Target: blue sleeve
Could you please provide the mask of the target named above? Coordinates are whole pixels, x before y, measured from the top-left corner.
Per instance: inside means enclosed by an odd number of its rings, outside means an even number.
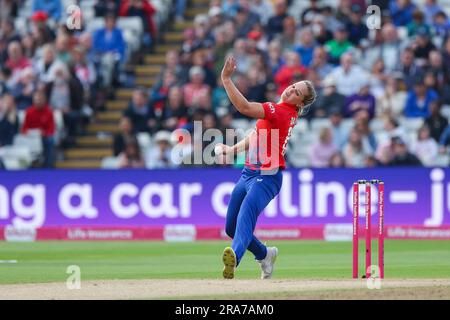
[[[95,30],[93,33],[92,42],[94,51],[97,53],[97,52],[101,52],[103,51],[101,46],[101,42],[99,40],[100,34],[100,30]]]
[[[407,117],[413,117],[416,115],[414,114],[415,110],[414,95],[410,92],[408,95],[405,103],[404,114]]]
[[[120,54],[120,58],[121,62],[124,62],[125,59],[126,43],[124,40],[122,32],[119,28],[118,30],[117,35],[118,44],[117,42],[119,52]]]
[[[441,146],[445,146],[447,141],[450,139],[450,126],[449,124],[441,135],[440,139],[439,140],[439,145]]]

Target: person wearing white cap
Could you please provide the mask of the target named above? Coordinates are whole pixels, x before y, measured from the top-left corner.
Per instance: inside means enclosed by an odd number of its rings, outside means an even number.
[[[148,151],[146,159],[146,168],[150,169],[161,168],[169,168],[174,166],[171,155],[172,148],[171,139],[171,134],[169,131],[161,130],[156,133],[154,137],[154,144]]]

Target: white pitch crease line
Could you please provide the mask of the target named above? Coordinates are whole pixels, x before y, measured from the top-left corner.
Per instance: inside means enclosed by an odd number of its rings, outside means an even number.
[[[0,260],[0,263],[8,264],[12,264],[17,263],[19,262],[16,260]]]
[[[393,203],[415,203],[417,200],[417,192],[415,191],[391,191],[390,194],[390,202]]]

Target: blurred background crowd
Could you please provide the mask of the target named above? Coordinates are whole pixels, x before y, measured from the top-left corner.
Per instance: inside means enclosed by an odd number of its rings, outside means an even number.
[[[248,100],[261,102],[278,100],[282,91],[293,82],[305,79],[311,80],[320,95],[304,119],[300,119],[290,139],[287,161],[291,167],[449,166],[450,139],[450,19],[450,0],[152,0],[68,1],[52,0],[0,1],[0,167],[54,167],[56,161],[65,162],[68,149],[79,148],[80,137],[109,137],[109,153],[100,161],[103,168],[163,168],[180,166],[180,160],[191,157],[196,148],[202,148],[209,143],[170,134],[176,129],[194,130],[193,121],[202,121],[202,130],[215,128],[226,134],[226,129],[250,129],[255,122],[240,115],[230,103],[220,80],[220,73],[225,57],[232,53],[237,60],[236,85]],[[108,110],[108,101],[117,99],[120,88],[128,88],[130,93],[118,119],[114,118],[114,130],[89,131],[88,126]],[[162,52],[164,56],[153,83],[139,81],[130,66],[150,66],[145,58]],[[171,31],[174,25],[179,25],[179,45],[160,51],[165,46],[163,34]],[[66,10],[72,3],[81,7],[82,28],[72,28],[72,22],[76,25],[77,14]],[[381,15],[370,17],[368,29],[366,9],[370,5],[378,5]],[[203,12],[187,17],[186,12],[192,6]],[[234,166],[242,166],[243,160],[240,156]],[[176,143],[178,157],[171,156]]]

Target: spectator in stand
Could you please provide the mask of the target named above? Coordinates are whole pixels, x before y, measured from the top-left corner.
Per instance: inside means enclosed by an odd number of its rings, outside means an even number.
[[[152,132],[156,126],[156,122],[154,119],[154,114],[152,110],[149,105],[149,99],[146,88],[138,88],[133,91],[132,98],[127,110],[125,111],[123,115],[131,120],[133,128],[133,133],[144,132]]]
[[[217,28],[221,27],[224,21],[225,16],[220,7],[221,6],[211,6],[208,12],[209,20],[209,27],[212,34],[214,34],[215,33]]]
[[[280,41],[283,51],[288,50],[294,50],[296,45],[296,23],[294,18],[290,16],[287,16],[283,21],[283,32],[275,37]]]
[[[6,61],[8,55],[7,54],[7,49],[8,45],[12,42],[20,42],[21,38],[19,34],[15,31],[14,21],[9,18],[1,21],[0,30],[0,62],[3,63]]]
[[[210,95],[211,89],[208,85],[204,83],[205,73],[202,68],[198,66],[195,66],[190,69],[189,74],[190,82],[184,85],[183,90],[184,99],[185,103],[188,108],[196,108],[209,109],[211,106]]]
[[[333,39],[333,33],[329,30],[325,24],[323,16],[315,16],[311,24],[311,29],[313,33],[316,42],[321,45],[323,46],[324,45],[329,41]]]
[[[249,85],[247,98],[249,101],[253,101],[262,103],[265,102],[265,94],[266,84],[264,79],[264,75],[256,68],[251,68],[248,74]]]
[[[0,0],[0,22],[1,22],[8,19],[17,17],[19,4],[17,1],[13,0]]]
[[[42,47],[42,55],[40,59],[35,62],[34,67],[38,75],[40,81],[45,82],[50,82],[54,78],[55,70],[59,68],[65,64],[56,58],[56,52],[54,46],[51,44],[47,44]]]
[[[35,40],[33,36],[30,32],[28,32],[22,37],[21,42],[23,49],[24,54],[28,59],[32,60],[33,58],[37,53],[38,48]]]
[[[259,16],[250,10],[249,2],[244,5],[242,5],[242,3],[237,7],[237,12],[235,18],[235,20],[237,32],[238,37],[246,37],[248,33],[252,30],[254,25],[258,23],[259,23]]]
[[[389,8],[390,13],[393,21],[396,26],[406,26],[412,21],[413,17],[413,13],[417,7],[409,0],[391,0]]]
[[[33,105],[26,110],[25,117],[21,132],[25,134],[30,130],[38,129],[41,133],[44,149],[44,159],[43,166],[47,168],[53,167],[54,161],[54,141],[55,125],[53,113],[47,102],[46,96],[44,90],[37,90],[33,96]]]
[[[387,74],[385,71],[385,67],[384,63],[382,59],[377,59],[379,60],[376,60],[371,69],[370,76],[369,74],[370,92],[377,98],[384,94],[384,90],[387,79]]]
[[[249,70],[252,62],[250,57],[247,51],[247,44],[246,40],[242,38],[238,38],[234,43],[234,45],[232,53],[235,58],[238,62],[236,71],[240,73],[246,74]]]
[[[119,15],[123,17],[131,17],[136,16],[141,18],[144,28],[145,35],[143,41],[144,45],[150,46],[152,42],[157,36],[157,32],[156,25],[153,20],[153,15],[155,15],[157,11],[153,5],[147,0],[123,0],[120,7],[119,11]]]
[[[315,70],[320,79],[324,79],[331,73],[334,68],[334,66],[329,63],[328,62],[327,53],[324,47],[318,46],[314,48],[313,58],[310,65],[311,69]]]
[[[198,50],[193,53],[192,58],[192,67],[196,66],[200,67],[203,71],[205,75],[204,81],[209,87],[214,88],[216,85],[216,78],[217,76],[208,63],[206,55],[204,50]]]
[[[86,58],[86,53],[83,47],[77,46],[72,50],[73,64],[74,69],[77,77],[83,86],[83,90],[85,94],[85,101],[90,105],[94,105],[95,93],[95,87],[97,76],[94,64]]]
[[[418,134],[417,142],[413,145],[412,152],[416,155],[423,165],[429,167],[435,165],[436,158],[438,154],[438,145],[436,141],[430,136],[430,129],[426,126],[424,126],[419,129]]]
[[[340,60],[341,56],[349,50],[353,48],[353,47],[350,41],[348,41],[348,34],[345,26],[341,25],[337,29],[334,33],[334,38],[324,44],[328,53],[329,58],[329,62],[333,64],[338,64]]]
[[[353,117],[361,111],[367,112],[370,118],[373,118],[375,114],[375,110],[376,102],[375,98],[370,92],[370,84],[368,80],[360,83],[360,88],[358,92],[347,97],[344,106],[344,115],[347,117]]]
[[[408,148],[404,140],[399,137],[393,137],[392,141],[394,156],[392,160],[390,161],[389,166],[422,166],[421,162],[415,155],[408,151]]]
[[[176,129],[181,128],[185,126],[188,120],[188,115],[186,106],[184,104],[182,87],[172,86],[169,91],[168,98],[164,107],[163,112],[161,119],[161,129],[166,130],[172,131]]]
[[[28,67],[23,69],[20,75],[17,85],[12,88],[11,93],[14,97],[15,101],[16,101],[18,110],[24,110],[29,107],[32,103],[33,99],[33,95],[37,88],[37,80],[32,68],[33,67]]]
[[[331,76],[327,76],[322,82],[322,94],[319,95],[316,101],[313,106],[314,114],[315,117],[328,117],[334,112],[338,112],[342,114],[345,101],[345,96],[340,94],[336,90],[336,80]]]
[[[358,131],[361,135],[364,142],[369,144],[372,150],[376,150],[377,146],[377,142],[374,134],[371,130],[369,126],[369,118],[367,117],[367,113],[361,112],[360,112],[356,118],[355,121],[354,130]]]
[[[438,94],[434,90],[426,89],[425,85],[420,78],[418,79],[413,89],[408,92],[408,96],[405,104],[404,113],[405,117],[420,117],[424,118],[429,116],[429,104],[433,101],[438,99]]]
[[[48,19],[48,13],[41,11],[36,11],[31,17],[31,33],[36,44],[39,47],[45,44],[52,43],[56,37],[55,31],[49,26]]]
[[[416,62],[419,66],[423,67],[427,64],[427,60],[431,51],[436,49],[435,45],[431,41],[430,33],[422,29],[417,30],[417,35],[415,39],[412,43],[411,46],[414,52],[414,57],[416,58]]]
[[[391,116],[397,118],[403,115],[407,94],[405,91],[400,90],[400,83],[403,79],[393,76],[389,76],[387,80],[385,88],[384,93],[380,95],[377,99],[376,106],[376,111],[375,113],[377,117],[387,116]]]
[[[228,41],[227,37],[226,28],[222,25],[216,29],[215,36],[215,43],[213,51],[214,61],[213,60],[215,74],[219,75],[223,66],[223,62],[225,59],[227,53],[232,47],[232,43]]]
[[[148,152],[146,159],[146,168],[150,169],[163,168],[171,168],[175,166],[172,157],[171,134],[169,131],[158,131],[155,135],[154,140],[156,145],[151,147]]]
[[[431,102],[429,106],[430,115],[425,120],[425,124],[430,130],[430,134],[433,139],[438,142],[443,132],[448,124],[448,120],[441,115],[441,103],[438,99]]]
[[[79,131],[82,115],[81,113],[84,102],[84,93],[82,84],[76,76],[73,64],[68,69],[63,67],[56,69],[53,81],[47,84],[47,94],[49,103],[53,110],[61,112],[63,116],[65,128],[67,129],[65,140],[65,146],[71,146],[75,144],[75,138]]]
[[[337,6],[335,15],[332,7],[323,7],[322,12],[326,9],[327,11],[327,15],[330,16],[335,16],[337,20],[341,23],[348,23],[350,20],[352,1],[350,0],[339,0]]]
[[[366,25],[365,20],[363,23],[363,12],[361,6],[358,4],[353,4],[351,7],[351,11],[350,18],[349,22],[345,25],[348,32],[348,39],[352,44],[353,46],[358,47],[363,39],[366,39],[368,36],[368,29]]]
[[[352,54],[346,53],[341,56],[340,62],[341,60],[340,66],[336,67],[330,74],[337,82],[337,92],[343,95],[348,96],[353,94],[359,91],[360,87],[363,82],[367,81],[368,77],[367,72],[363,70],[360,66],[354,63]]]
[[[278,86],[278,94],[280,94],[289,86],[296,80],[299,81],[306,78],[308,70],[303,66],[301,62],[300,57],[295,51],[289,51],[285,53],[285,60],[286,62],[274,76],[274,81]]]
[[[342,122],[343,119],[341,110],[339,109],[330,109],[330,114],[331,130],[333,141],[333,145],[335,145],[339,150],[343,150],[342,149],[347,142],[347,139],[349,135],[348,127],[344,126]]]
[[[165,56],[165,64],[160,72],[156,82],[158,87],[162,82],[164,74],[168,71],[174,74],[177,80],[177,83],[180,84],[187,82],[188,78],[187,72],[183,68],[180,63],[180,58],[179,53],[175,50],[168,50]]]
[[[303,64],[307,67],[311,67],[310,66],[313,60],[314,55],[316,47],[314,37],[312,32],[309,28],[305,28],[300,31],[299,36],[299,45],[295,46],[295,50],[299,55]],[[320,63],[318,60],[316,63]],[[324,60],[323,63],[327,63]]]
[[[258,15],[262,24],[262,25],[266,25],[268,21],[273,15],[273,6],[270,0],[253,0],[251,4],[251,11],[252,11]]]
[[[133,127],[131,122],[129,118],[125,117],[120,118],[119,126],[120,132],[115,134],[114,136],[113,143],[113,153],[116,157],[123,152],[124,152],[125,148],[126,141],[135,138],[135,136],[133,133]]]
[[[372,150],[368,142],[364,140],[361,134],[358,130],[355,129],[350,132],[350,135],[347,144],[343,148],[343,154],[346,164],[350,167],[360,168],[364,166],[364,159],[368,156],[372,155]]]
[[[333,140],[332,135],[330,128],[327,127],[322,129],[319,135],[319,140],[312,145],[309,150],[309,157],[310,163],[312,167],[325,167],[329,164],[331,156],[338,151],[337,147],[333,144]]]
[[[443,59],[441,52],[437,50],[434,50],[430,52],[428,59],[428,66],[426,69],[427,73],[433,74],[436,80],[436,86],[441,95],[445,92],[442,91],[450,87],[446,82],[446,77]]]
[[[425,16],[423,12],[419,9],[416,9],[413,13],[412,17],[412,22],[411,22],[407,25],[408,35],[410,37],[414,37],[419,31],[428,34],[431,32],[430,25],[425,22]]]
[[[95,31],[93,38],[93,49],[97,57],[97,61],[99,64],[99,73],[102,77],[102,81],[103,87],[108,87],[113,83],[117,82],[117,78],[120,64],[124,63],[125,59],[125,52],[126,46],[121,29],[116,27],[116,17],[112,14],[108,13],[105,17],[105,27]]]
[[[140,147],[136,138],[130,138],[125,141],[125,148],[123,152],[118,156],[119,164],[119,168],[132,168],[136,169],[141,168],[145,168],[145,163],[141,155]]]
[[[59,60],[66,64],[70,63],[72,58],[70,53],[71,47],[71,36],[67,33],[63,32],[59,32],[56,38],[55,43],[56,56],[58,60]]]
[[[416,64],[414,57],[414,51],[410,48],[406,48],[401,54],[400,63],[396,70],[403,75],[403,79],[405,83],[408,90],[413,88],[415,80],[423,74],[423,70]]]
[[[404,48],[402,43],[398,36],[397,28],[391,23],[387,23],[382,26],[381,31],[381,41],[378,45],[372,46],[365,51],[361,63],[365,68],[370,69],[377,60],[383,61],[385,68],[386,72],[391,72],[395,70],[398,66],[400,58],[402,54]]]
[[[274,3],[274,15],[269,19],[267,23],[266,30],[268,34],[269,40],[270,41],[278,34],[282,33],[283,31],[283,23],[284,19],[288,16],[286,0],[275,0]]]
[[[18,116],[14,99],[13,95],[7,94],[2,95],[4,96],[0,96],[0,147],[13,144],[13,137],[17,134],[18,130]]]
[[[17,82],[17,78],[22,70],[31,65],[30,61],[23,54],[21,43],[17,41],[12,41],[8,46],[8,58],[6,61],[5,66],[9,68],[12,72],[12,76]]]
[[[282,49],[281,44],[278,40],[274,40],[269,43],[268,50],[268,62],[270,69],[272,72],[272,74],[276,74],[284,64],[284,60],[282,54]]]
[[[424,10],[425,22],[430,25],[432,24],[436,15],[437,14],[443,10],[441,6],[439,4],[438,5],[436,0],[425,0],[425,3],[423,8]]]
[[[39,11],[43,11],[46,12],[53,21],[55,24],[59,22],[61,18],[62,14],[62,7],[61,0],[33,0],[32,5],[32,12],[35,13]]]
[[[157,122],[156,129],[159,129],[162,116],[163,118],[165,104],[167,100],[170,88],[176,84],[176,79],[174,74],[170,71],[166,71],[164,76],[163,81],[160,85],[153,87],[151,94],[151,104],[154,115],[154,120]]]
[[[439,140],[439,152],[443,154],[446,153],[450,152],[449,151],[448,147],[450,146],[450,123],[444,130]]]
[[[443,42],[447,39],[450,32],[450,22],[448,18],[446,13],[443,11],[438,11],[434,16],[434,18],[432,24],[431,23],[432,29],[432,34],[434,37],[435,42],[437,39],[437,46],[439,47],[445,43]]]
[[[317,5],[319,1],[315,0],[309,0],[309,3],[305,10],[304,9],[300,16],[300,21],[302,26],[306,26],[311,24],[315,17],[319,16],[321,14],[322,8]]]
[[[331,168],[342,168],[346,167],[346,164],[345,159],[341,152],[335,152],[330,158],[329,165],[327,165]]]

